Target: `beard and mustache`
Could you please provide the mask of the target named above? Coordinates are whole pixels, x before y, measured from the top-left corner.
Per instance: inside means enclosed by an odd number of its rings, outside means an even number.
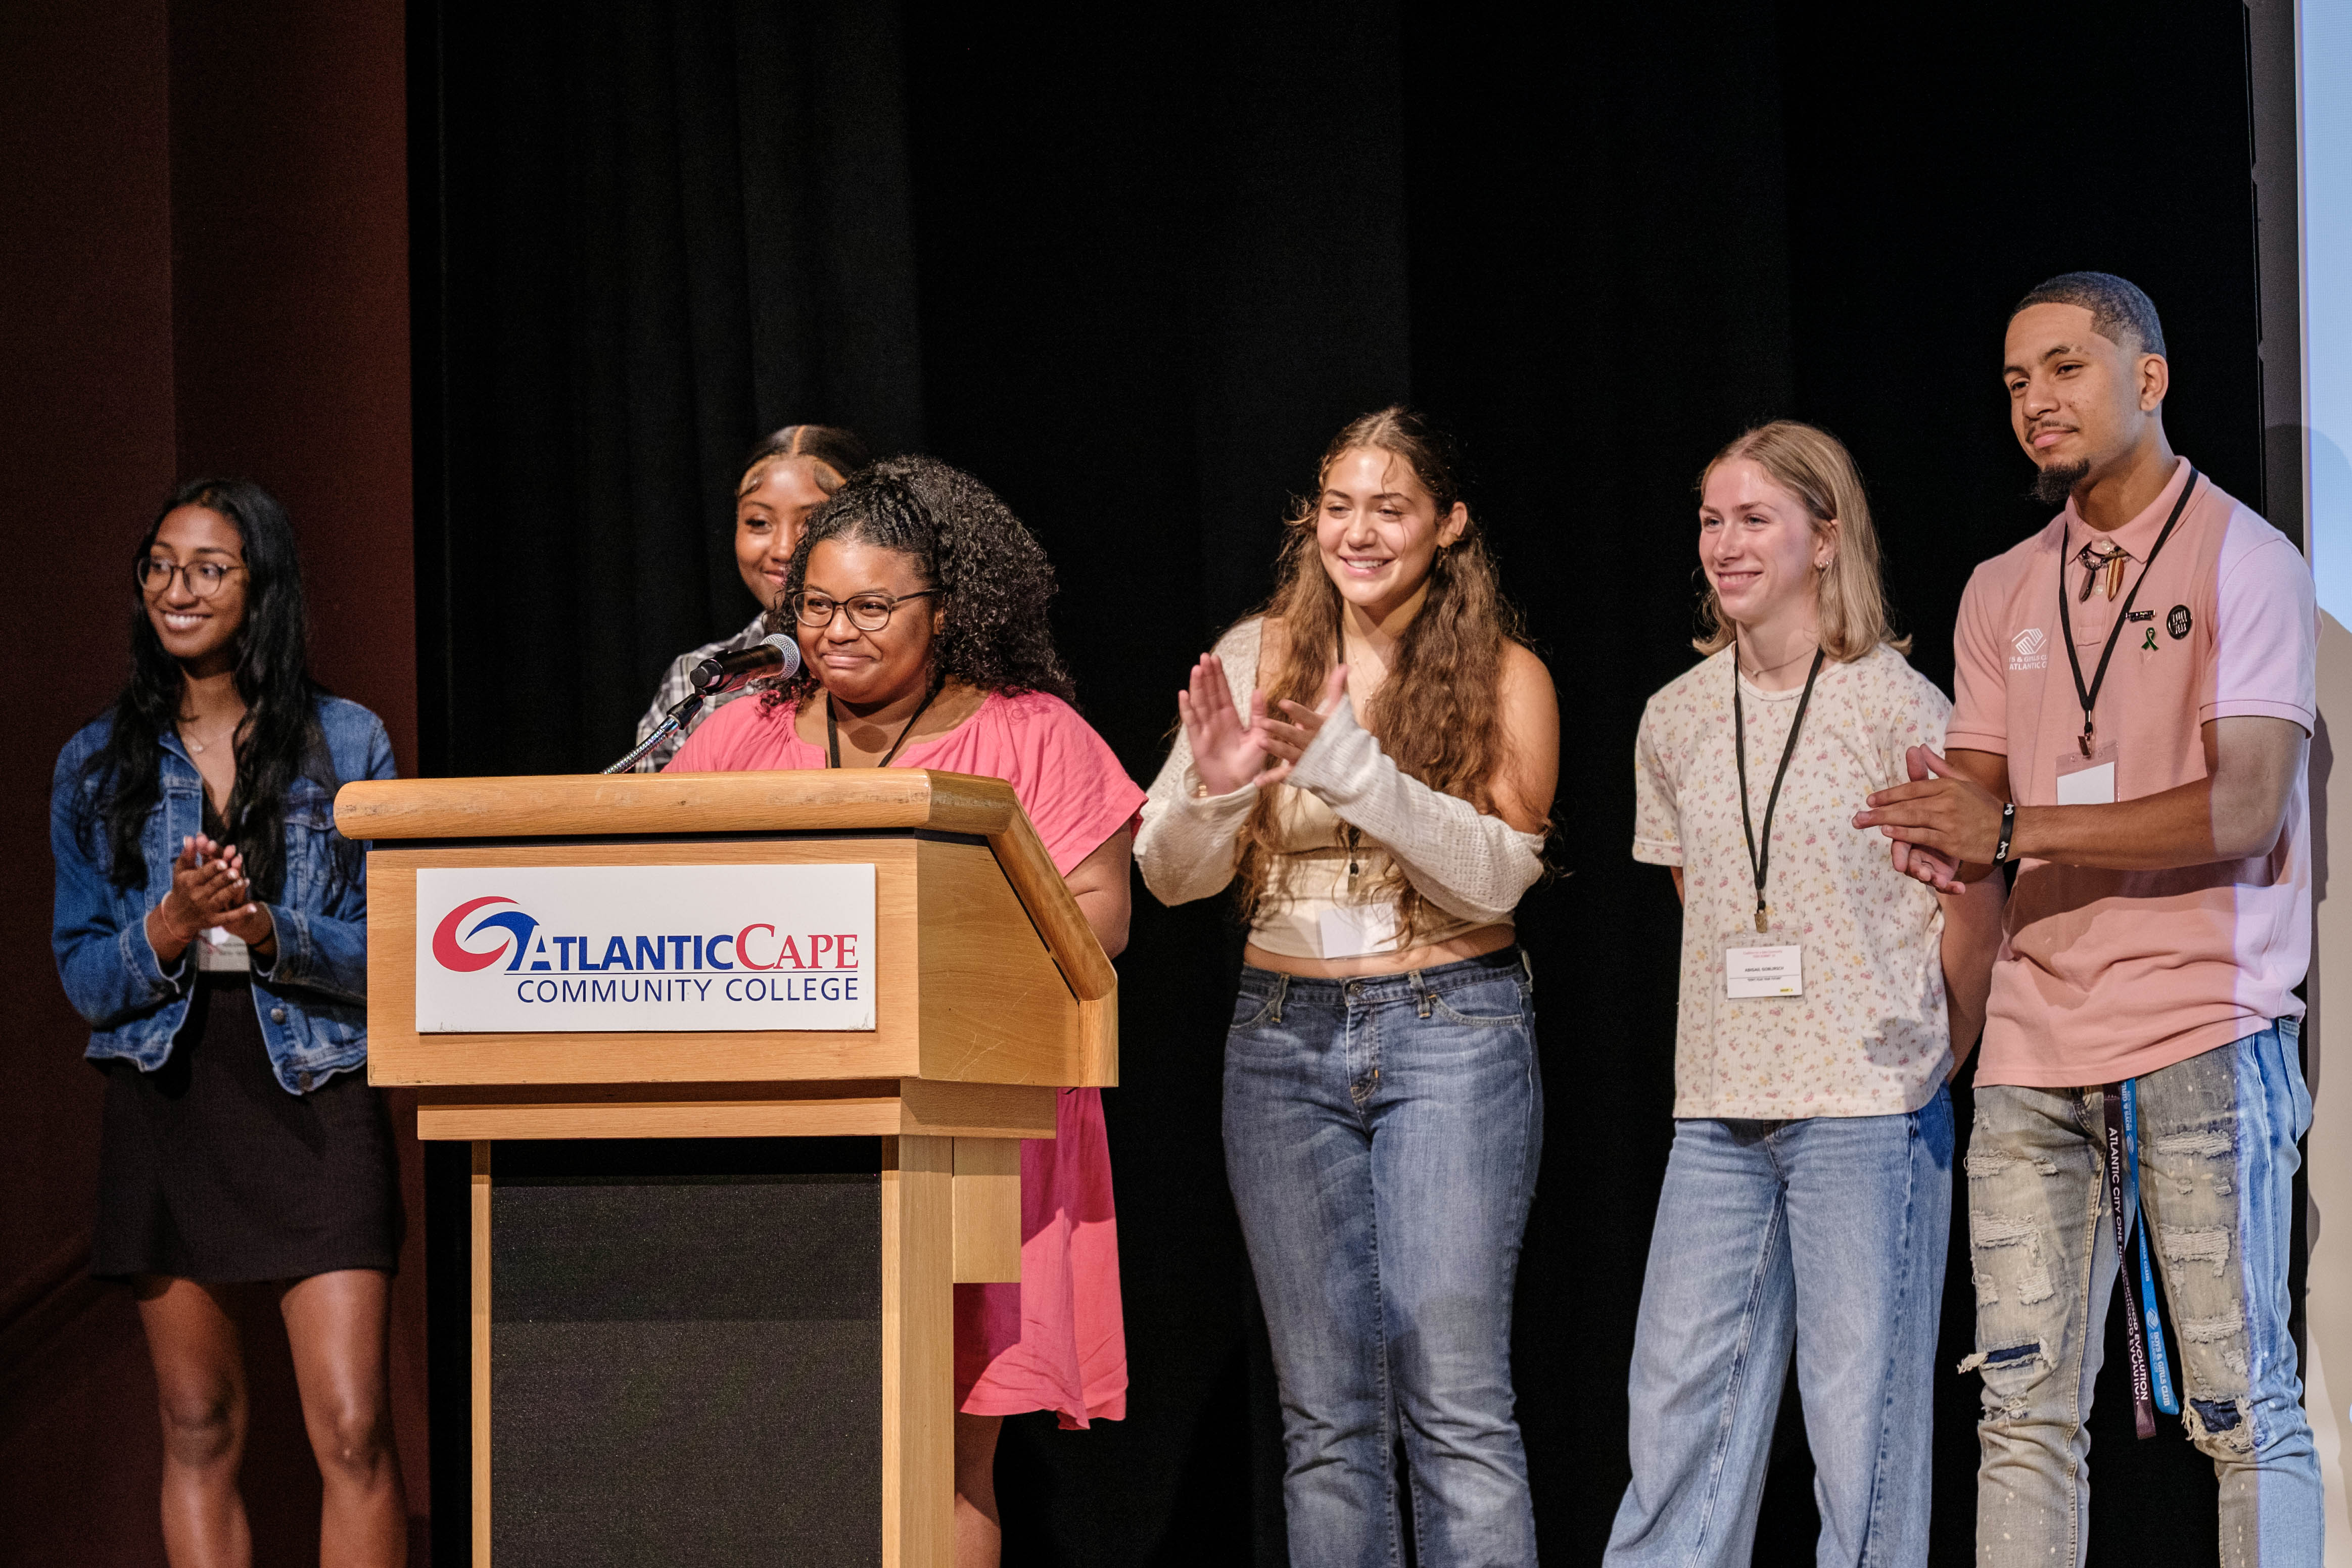
[[[2087,476],[2091,465],[2086,460],[2071,463],[2055,463],[2039,469],[2031,492],[2033,499],[2044,506],[2059,507],[2066,504],[2075,486]]]

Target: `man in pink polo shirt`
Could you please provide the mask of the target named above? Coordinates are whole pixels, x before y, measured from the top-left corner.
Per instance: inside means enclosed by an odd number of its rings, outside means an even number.
[[[2299,1030],[2312,917],[2305,748],[2315,720],[2315,599],[2305,562],[2291,542],[2170,450],[2160,417],[2169,375],[2155,307],[2136,286],[2105,273],[2054,277],[2024,298],[2008,323],[2004,371],[2015,434],[2039,470],[2036,495],[2065,508],[2049,526],[1974,572],[1960,608],[1948,758],[1916,749],[1911,783],[1875,793],[1855,824],[1883,830],[1915,876],[1942,885],[2013,860],[2017,873],[1989,1002],[1966,1168],[1978,1314],[1976,1355],[1984,1381],[1978,1533],[1982,1565],[2081,1563],[2088,1543],[2088,1411],[2121,1261],[2141,1435],[2174,1397],[2169,1357],[2150,1312],[2158,1270],[2177,1338],[2180,1417],[2221,1479],[2221,1560],[2229,1564],[2317,1564],[2322,1554],[2322,1492],[2288,1323],[2289,1194],[2311,1108],[2300,1070]],[[2124,1244],[2136,1206],[2147,1220],[2135,1250]]]

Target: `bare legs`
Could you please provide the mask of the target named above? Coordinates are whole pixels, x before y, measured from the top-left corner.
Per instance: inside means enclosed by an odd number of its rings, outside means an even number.
[[[252,1557],[249,1528],[237,1481],[247,1428],[246,1381],[236,1325],[221,1301],[205,1287],[179,1278],[149,1277],[140,1280],[135,1290],[157,1380],[163,1440],[162,1520],[168,1561],[176,1568],[245,1568]]]
[[[280,1304],[290,1341],[307,1431],[322,1475],[321,1568],[403,1568],[406,1559],[406,1504],[391,1425],[388,1360],[389,1276],[375,1270],[347,1270],[310,1277],[287,1289]]]
[[[955,1419],[955,1568],[1000,1568],[1001,1530],[993,1480],[993,1464],[1003,1417],[957,1413]]]
[[[389,1276],[373,1270],[352,1270],[314,1276],[287,1286],[278,1297],[292,1351],[306,1427],[322,1477],[321,1568],[400,1568],[406,1556],[405,1500],[391,1430],[388,1378]],[[251,1536],[237,1481],[247,1431],[247,1383],[237,1325],[228,1291],[170,1277],[147,1277],[135,1287],[157,1377],[164,1445],[162,1510],[167,1555],[173,1568],[249,1568]]]

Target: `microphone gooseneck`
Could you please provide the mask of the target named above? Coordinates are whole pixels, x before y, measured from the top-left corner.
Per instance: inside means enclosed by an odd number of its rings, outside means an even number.
[[[627,771],[668,737],[680,731],[709,698],[727,689],[740,679],[775,673],[788,677],[799,670],[802,660],[795,642],[785,633],[772,633],[751,648],[701,661],[689,674],[690,691],[670,708],[652,732],[626,755],[602,772],[614,774]]]

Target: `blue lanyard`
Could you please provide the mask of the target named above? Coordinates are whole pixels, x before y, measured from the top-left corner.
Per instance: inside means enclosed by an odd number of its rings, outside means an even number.
[[[2149,1368],[2154,1396],[2158,1406],[2168,1414],[2179,1414],[2179,1405],[2172,1382],[2158,1307],[2158,1298],[2147,1238],[2147,1219],[2139,1204],[2138,1158],[2137,1153],[2137,1115],[2134,1081],[2126,1079],[2120,1084],[2125,1145],[2125,1181],[2137,1218],[2139,1286],[2145,1306],[2144,1316],[2149,1353]]]

